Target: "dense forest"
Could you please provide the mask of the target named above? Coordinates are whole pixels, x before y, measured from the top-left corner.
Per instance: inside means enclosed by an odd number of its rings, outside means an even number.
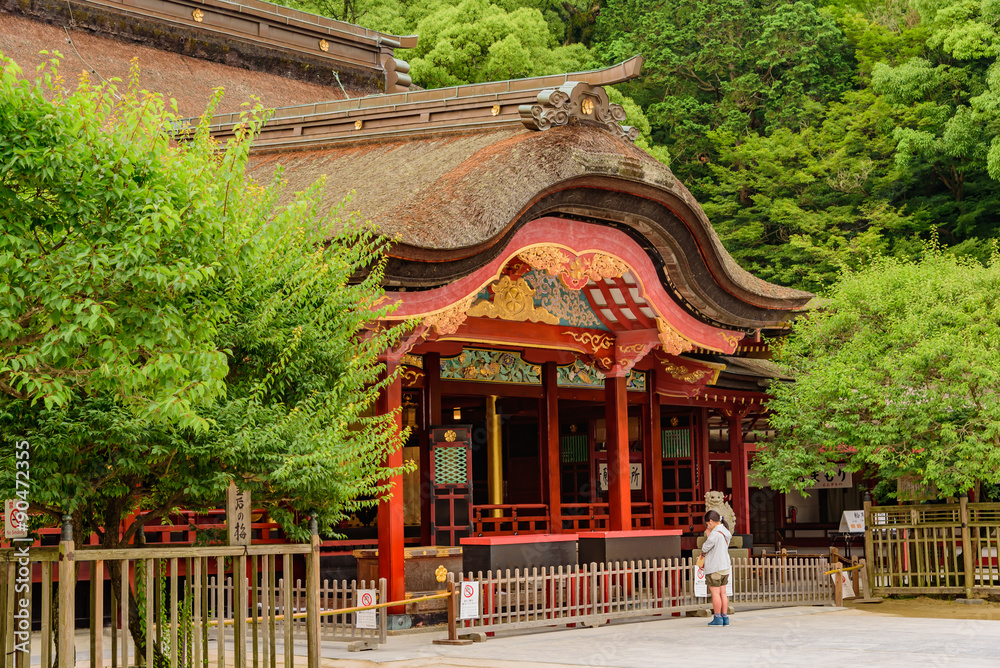
[[[700,200],[726,246],[747,270],[778,283],[822,293],[845,267],[859,268],[878,255],[908,258],[920,253],[922,242],[934,236],[953,253],[987,260],[1000,233],[1000,64],[1000,0],[657,0],[294,0],[297,7],[394,34],[420,34],[418,47],[407,53],[415,83],[426,88],[602,67],[641,53],[646,59],[642,78],[616,87],[615,100],[626,104],[631,123],[641,128],[640,144],[669,166]]]

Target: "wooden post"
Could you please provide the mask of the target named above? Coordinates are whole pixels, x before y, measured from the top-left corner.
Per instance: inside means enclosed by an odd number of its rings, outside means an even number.
[[[647,419],[644,431],[648,435],[644,442],[648,442],[647,456],[646,461],[649,498],[652,504],[653,528],[661,531],[665,527],[663,485],[663,458],[660,397],[656,392],[656,369],[652,369],[647,372],[647,388],[648,408]]]
[[[842,579],[843,571],[838,560],[837,569],[834,574],[835,578],[834,589],[834,600],[836,607],[843,607],[843,598]]]
[[[90,664],[92,668],[103,668],[103,628],[104,606],[103,596],[104,590],[104,560],[95,560],[91,565],[90,588],[91,599],[90,604],[91,625],[90,642]],[[50,666],[51,662],[46,660],[43,652],[43,666]]]
[[[449,574],[449,579],[447,583],[447,591],[450,597],[444,600],[447,600],[448,622],[448,639],[438,639],[432,640],[433,644],[446,645],[465,645],[472,644],[473,639],[459,639],[457,632],[458,611],[460,603],[459,596],[460,591],[456,589],[456,585],[453,578],[453,574]]]
[[[869,586],[874,582],[873,577],[873,565],[877,560],[874,554],[873,537],[875,529],[873,523],[873,514],[871,510],[871,497],[870,492],[866,489],[863,499],[863,504],[865,527],[865,569]],[[864,598],[870,598],[867,593]]]
[[[562,533],[561,506],[561,462],[557,383],[558,377],[558,370],[555,362],[544,362],[542,376],[544,396],[542,402],[542,415],[544,426],[544,441],[546,445],[548,479],[547,484],[550,523],[549,533]]]
[[[628,424],[626,379],[627,371],[616,370],[606,375],[605,384],[606,445],[607,452],[609,514],[608,529],[612,531],[632,531]]]
[[[698,414],[698,422],[696,452],[694,459],[697,472],[696,488],[699,500],[704,500],[705,495],[711,490],[709,449],[709,408],[700,408]]]
[[[70,515],[63,515],[61,537],[59,545],[59,615],[58,656],[59,668],[69,668],[75,666],[75,594],[74,544],[71,519]]]
[[[966,598],[970,598],[972,594],[972,589],[974,582],[974,561],[973,546],[970,533],[969,522],[970,521],[967,494],[960,497],[959,505],[961,528],[961,535],[963,551],[963,562],[965,586],[965,594]]]
[[[746,446],[743,440],[742,431],[742,421],[743,413],[734,409],[727,413],[729,426],[729,439],[731,455],[732,485],[733,507],[736,517],[736,527],[734,533],[750,534],[749,517],[749,502],[748,465]]]
[[[401,601],[405,598],[404,541],[404,510],[402,476],[396,473],[387,480],[389,494],[378,503],[378,577],[387,579],[389,600]],[[396,373],[401,355],[388,353],[383,360],[386,366],[384,377],[395,375],[395,379],[379,393],[377,404],[377,414],[394,413],[397,432],[402,430],[402,418],[400,410],[402,397],[401,380]],[[385,467],[397,469],[403,465],[401,443],[397,443],[384,462]],[[405,605],[390,608],[389,613],[400,614],[405,613]]]
[[[441,399],[440,354],[433,352],[425,354],[423,359],[425,376],[424,429],[421,435],[420,486],[421,545],[432,545],[430,494],[430,452],[431,426],[442,424]]]
[[[320,540],[316,518],[309,520],[311,552],[306,555],[307,623],[307,662],[308,668],[319,668],[320,662],[320,614],[319,600],[320,578]]]
[[[493,505],[503,505],[503,478],[502,440],[501,417],[496,409],[497,395],[488,395],[486,399],[487,445],[487,468],[488,502]],[[503,511],[498,508],[491,512],[492,517],[502,517]]]

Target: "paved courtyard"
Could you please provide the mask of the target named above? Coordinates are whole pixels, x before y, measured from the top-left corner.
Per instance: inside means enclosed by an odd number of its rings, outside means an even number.
[[[993,667],[1000,665],[1000,621],[893,617],[864,610],[825,608],[789,608],[745,612],[734,617],[729,628],[709,628],[704,618],[682,618],[493,638],[484,643],[458,647],[432,645],[430,639],[444,636],[439,632],[416,633],[389,637],[388,644],[375,651],[352,654],[334,644],[324,643],[324,666],[350,668],[418,668],[434,666],[483,667],[601,666],[631,668],[671,666],[898,666],[932,666]]]

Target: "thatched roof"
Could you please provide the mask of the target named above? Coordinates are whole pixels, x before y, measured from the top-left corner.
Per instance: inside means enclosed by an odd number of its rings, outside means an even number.
[[[697,202],[668,168],[631,143],[601,127],[570,125],[539,132],[509,125],[496,128],[380,139],[359,138],[294,150],[261,148],[254,156],[254,172],[263,179],[280,163],[292,190],[303,190],[321,177],[326,177],[325,205],[331,206],[353,192],[348,208],[373,221],[388,235],[399,239],[387,276],[390,285],[427,288],[443,285],[467,274],[491,260],[522,224],[544,215],[560,215],[599,221],[626,229],[647,248],[675,293],[705,317],[732,326],[751,328],[775,326],[808,301],[810,294],[764,282],[740,268],[726,251]]]

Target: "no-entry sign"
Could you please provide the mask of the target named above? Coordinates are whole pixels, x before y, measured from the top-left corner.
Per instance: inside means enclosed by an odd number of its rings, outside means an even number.
[[[708,597],[709,595],[704,569],[695,565],[694,593],[696,597],[703,598]],[[727,596],[733,597],[733,577],[731,573],[727,583],[726,590]]]
[[[460,583],[461,589],[460,619],[479,619],[479,591],[480,589],[478,581],[465,581]]]
[[[374,609],[355,612],[355,627],[361,629],[377,629],[377,611]],[[376,590],[357,590],[357,606],[368,606],[377,604],[377,597]]]

